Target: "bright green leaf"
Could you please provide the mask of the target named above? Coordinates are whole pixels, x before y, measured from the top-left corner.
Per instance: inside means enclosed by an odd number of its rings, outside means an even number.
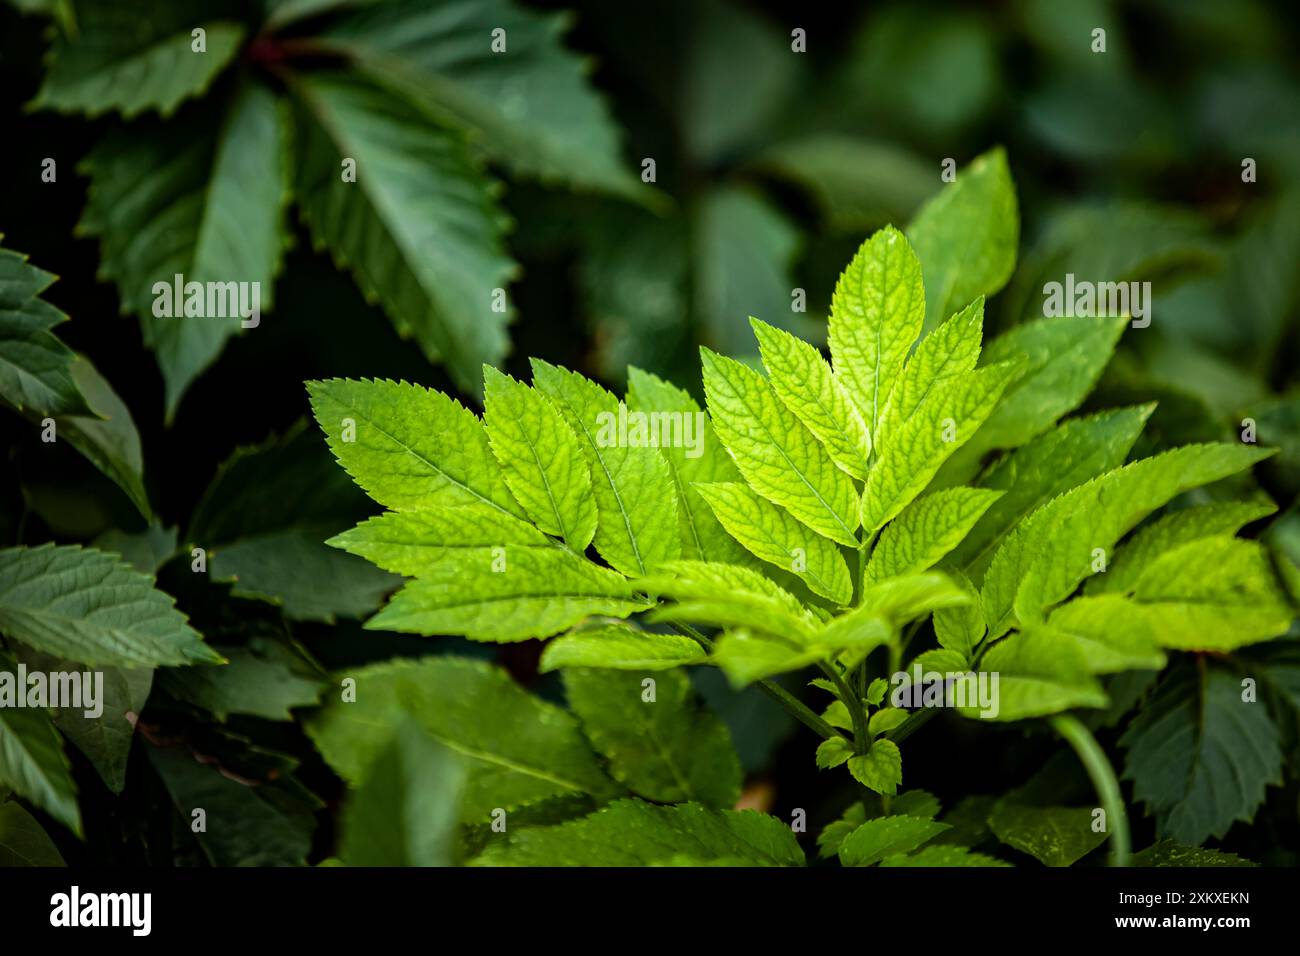
[[[875,531],[895,517],[924,490],[944,462],[974,435],[996,406],[1000,397],[1019,372],[1018,363],[1006,362],[953,377],[929,393],[915,413],[892,434],[888,435],[865,485],[862,498],[862,520],[864,528]]]
[[[624,623],[598,625],[573,631],[555,638],[547,646],[542,655],[538,670],[543,673],[563,668],[586,667],[638,671],[655,671],[704,662],[707,656],[701,645],[689,637],[673,634],[662,634],[639,630]]]
[[[901,754],[897,744],[890,740],[875,740],[866,754],[849,758],[848,768],[853,777],[869,789],[882,794],[893,795],[902,780]]]
[[[843,737],[835,736],[822,741],[817,748],[815,755],[816,766],[820,769],[830,769],[845,763],[854,755],[853,745]]]
[[[627,403],[629,410],[646,413],[676,413],[704,423],[695,435],[697,446],[661,448],[676,489],[683,558],[740,564],[747,560],[747,553],[723,528],[703,499],[697,486],[704,483],[740,480],[740,474],[717,438],[710,423],[690,393],[634,366],[628,370],[628,390]]]
[[[921,265],[906,238],[894,227],[885,227],[865,241],[836,283],[828,326],[828,336],[835,374],[859,407],[870,435],[875,436],[887,401],[913,344],[921,334],[925,313],[925,291],[922,284]]]
[[[593,546],[612,567],[628,575],[645,574],[680,556],[681,544],[671,476],[665,457],[657,447],[635,446],[621,439],[619,420],[625,406],[600,385],[580,375],[538,360],[533,360],[534,386],[554,402],[578,437],[589,466],[598,519]]]
[[[997,545],[1019,522],[1053,498],[1123,464],[1153,408],[1150,404],[1070,419],[999,460],[980,480],[981,486],[1003,492],[953,552],[952,562],[969,569],[973,581],[980,582]]]
[[[1108,700],[1100,685],[1092,675],[1086,647],[1081,643],[1056,639],[1042,628],[1014,634],[995,644],[982,659],[979,669],[981,673],[999,676],[989,709],[972,702],[959,709],[962,715],[975,719],[1011,721],[1044,716],[1079,707],[1106,707]]]
[[[1048,619],[1047,628],[1055,640],[1070,641],[1076,644],[1082,652],[1090,673],[1103,674],[1132,670],[1158,670],[1164,667],[1166,659],[1157,640],[1157,632],[1151,625],[1151,617],[1132,602],[1118,596],[1079,597],[1058,607]]]
[[[1222,536],[1198,539],[1166,551],[1140,574],[1134,587],[1134,595],[1161,646],[1187,650],[1228,651],[1287,633],[1295,614],[1275,577],[1267,550],[1257,542]]]
[[[694,620],[720,627],[748,627],[789,640],[803,640],[811,636],[819,626],[818,620],[789,593],[756,571],[738,566],[690,561],[679,561],[665,565],[660,574],[635,582],[638,589],[652,595],[661,595],[673,598],[676,604],[661,607],[653,616],[666,620]]]
[[[327,543],[361,557],[390,572],[411,577],[432,576],[461,569],[467,572],[489,571],[505,557],[508,565],[509,556],[529,548],[548,553],[559,546],[529,524],[498,508],[494,503],[467,502],[455,505],[428,507],[417,510],[390,512],[371,518],[331,538]]]
[[[1018,379],[1007,388],[998,405],[971,440],[954,457],[940,477],[945,484],[967,482],[983,457],[992,449],[1020,447],[1049,428],[1056,420],[1079,405],[1101,375],[1128,320],[1112,318],[1063,317],[1042,319],[1017,326],[990,342],[983,351],[982,362],[985,366],[1025,356],[1026,362]]]
[[[899,815],[869,819],[845,837],[841,843],[837,853],[843,866],[868,866],[879,862],[887,857],[913,850],[949,829],[948,825],[928,820]]]
[[[984,313],[984,300],[982,295],[922,339],[891,389],[876,437],[878,442],[914,415],[925,399],[935,388],[974,369],[980,354]]]
[[[500,569],[448,566],[409,582],[367,623],[366,627],[432,635],[453,634],[476,640],[506,642],[553,635],[592,615],[623,617],[651,606],[636,596],[624,576],[564,550],[525,548],[512,552],[507,548]]]
[[[495,455],[501,466],[508,486],[536,526],[544,532],[562,537],[574,551],[581,552],[591,543],[597,524],[597,513],[588,466],[576,436],[555,407],[541,393],[491,367],[484,366],[484,423]]]
[[[763,497],[786,508],[793,516],[813,530],[841,544],[856,545],[856,491],[852,478],[836,466],[825,448],[791,410],[784,405],[762,375],[739,362],[722,356],[702,348],[705,388],[714,427],[750,486]]]
[[[751,317],[750,322],[759,341],[761,355],[773,389],[781,400],[826,448],[836,465],[855,478],[865,479],[872,443],[859,410],[815,347],[793,335]]]
[[[389,508],[453,507],[475,502],[521,518],[525,515],[510,493],[479,418],[455,400],[439,392],[412,384],[389,381],[331,379],[307,384],[314,415],[339,463],[372,498]]]
[[[783,509],[756,494],[744,483],[698,484],[697,489],[728,533],[759,558],[796,575],[813,591],[841,605],[847,605],[852,598],[853,588],[847,564],[837,545],[808,528]]]
[[[934,492],[913,501],[883,531],[873,551],[865,572],[865,585],[869,586],[885,578],[926,571],[956,547],[990,506],[1001,496],[1001,492],[959,487]]]
[[[984,579],[982,598],[989,627],[994,636],[1004,633],[1015,615],[1023,621],[1038,618],[1044,609],[1066,597],[1092,571],[1097,549],[1107,552],[1121,536],[1151,512],[1185,490],[1235,474],[1272,453],[1246,445],[1208,444],[1186,446],[1129,464],[1086,483],[1044,505],[1014,531],[999,548]]]
[[[976,648],[987,632],[979,594],[969,580],[961,574],[949,572],[950,579],[970,597],[970,603],[961,606],[937,609],[934,613],[933,622],[936,638],[941,648],[951,651],[968,663],[973,659]]]
[[[1149,565],[1171,549],[1186,543],[1213,536],[1235,534],[1245,525],[1274,513],[1277,507],[1270,502],[1216,502],[1172,511],[1145,525],[1120,547],[1104,575],[1095,575],[1087,581],[1088,594],[1130,592]]]

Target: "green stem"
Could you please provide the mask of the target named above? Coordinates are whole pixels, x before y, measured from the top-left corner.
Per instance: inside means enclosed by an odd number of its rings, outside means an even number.
[[[918,730],[936,716],[938,712],[938,708],[924,708],[912,712],[904,722],[886,733],[886,737],[896,743],[900,743]]]
[[[791,715],[824,738],[828,739],[845,736],[778,684],[768,680],[755,681],[759,689],[788,711]],[[713,648],[713,641],[690,625],[675,623],[672,628],[694,640],[707,650]]]
[[[1108,758],[1090,731],[1077,718],[1061,713],[1050,718],[1051,726],[1072,746],[1088,774],[1106,813],[1111,845],[1110,866],[1125,867],[1129,865],[1131,849],[1126,811],[1118,782]]]
[[[842,732],[833,727],[782,687],[774,682],[765,680],[757,682],[759,689],[787,710],[793,716],[825,739],[845,736]]]
[[[835,684],[841,700],[850,713],[853,729],[853,749],[855,754],[865,754],[870,746],[869,732],[861,697],[853,693],[851,686],[833,663],[819,662],[819,667],[830,679]],[[875,796],[874,792],[859,780],[858,786],[862,792],[864,805],[869,808],[871,799]]]
[[[874,535],[867,535],[864,528],[863,537],[857,549],[858,558],[857,565],[857,572],[853,582],[853,607],[860,606],[865,590],[865,573],[868,551],[872,546]],[[857,690],[859,698],[865,698],[867,685],[867,660],[865,656],[858,665],[856,676]]]
[[[861,700],[854,692],[844,677],[832,663],[820,662],[819,667],[835,684],[841,699],[849,711],[854,733],[855,753],[865,754],[870,742],[865,715]]]

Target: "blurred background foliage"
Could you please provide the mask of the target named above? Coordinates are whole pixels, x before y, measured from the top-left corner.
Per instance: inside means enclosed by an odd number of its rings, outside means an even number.
[[[1255,0],[1031,0],[838,4],[676,0],[641,4],[531,0],[528,9],[574,11],[549,27],[585,65],[611,119],[586,126],[553,109],[557,168],[538,172],[500,148],[481,152],[504,221],[503,254],[515,262],[506,370],[526,378],[528,355],[577,369],[619,388],[631,363],[698,388],[697,344],[741,356],[751,347],[748,315],[821,339],[834,277],[864,237],[885,222],[903,225],[941,185],[941,166],[1004,145],[1018,190],[1022,222],[1020,265],[1009,287],[989,302],[989,335],[1042,313],[1042,284],[1065,278],[1152,281],[1152,326],[1126,333],[1091,405],[1160,401],[1140,449],[1237,435],[1247,417],[1283,451],[1257,477],[1287,512],[1273,530],[1300,558],[1300,323],[1296,323],[1300,252],[1299,8]],[[57,839],[68,860],[297,860],[330,845],[329,828],[312,829],[319,795],[336,802],[340,789],[287,715],[319,698],[324,670],[407,653],[496,654],[498,650],[360,630],[389,584],[319,541],[354,522],[365,508],[314,434],[301,431],[306,380],[337,376],[402,378],[453,392],[459,383],[314,247],[307,226],[290,215],[287,249],[262,326],[231,338],[181,393],[171,390],[114,284],[101,280],[100,244],[74,230],[88,206],[87,180],[73,172],[108,134],[139,134],[157,120],[25,110],[46,79],[45,53],[76,0],[15,0],[0,12],[0,92],[6,111],[0,226],[6,245],[60,278],[44,296],[71,318],[57,334],[91,361],[133,418],[151,518],[84,459],[43,445],[18,416],[0,417],[0,446],[11,449],[0,478],[0,536],[6,544],[93,540],[157,574],[209,640],[239,664],[238,680],[169,671],[153,684],[145,731],[179,735],[238,777],[277,781],[273,787],[229,787],[208,799],[248,825],[218,828],[203,846],[157,806],[204,782],[158,747],[131,763],[125,798],[88,804],[86,844]],[[815,776],[805,740],[781,747],[797,729],[754,693],[734,694],[710,671],[700,687],[729,720],[745,765],[778,814],[797,804],[830,819],[844,801]],[[909,785],[932,788],[944,799],[1000,790],[1039,769],[1050,742],[1003,746],[1008,732],[952,742],[970,728],[955,725],[909,742]],[[229,5],[253,26],[237,61],[240,73],[267,65],[256,23],[302,14],[303,32],[365,3],[285,0]],[[1225,845],[1258,862],[1295,862],[1295,782],[1269,797],[1287,806],[1256,829],[1238,827]],[[545,692],[532,642],[502,651],[514,674]],[[189,544],[216,544],[210,580],[189,574]],[[73,763],[83,793],[99,784],[80,756]],[[181,106],[178,120],[204,124],[202,100]],[[46,156],[59,157],[58,185],[39,180]],[[288,825],[270,850],[256,827]],[[654,160],[655,183],[636,188],[645,160]],[[1106,30],[1106,53],[1091,51],[1096,27]],[[792,51],[793,30],[805,31],[806,52]],[[1256,181],[1243,182],[1244,160],[1255,160]]]

